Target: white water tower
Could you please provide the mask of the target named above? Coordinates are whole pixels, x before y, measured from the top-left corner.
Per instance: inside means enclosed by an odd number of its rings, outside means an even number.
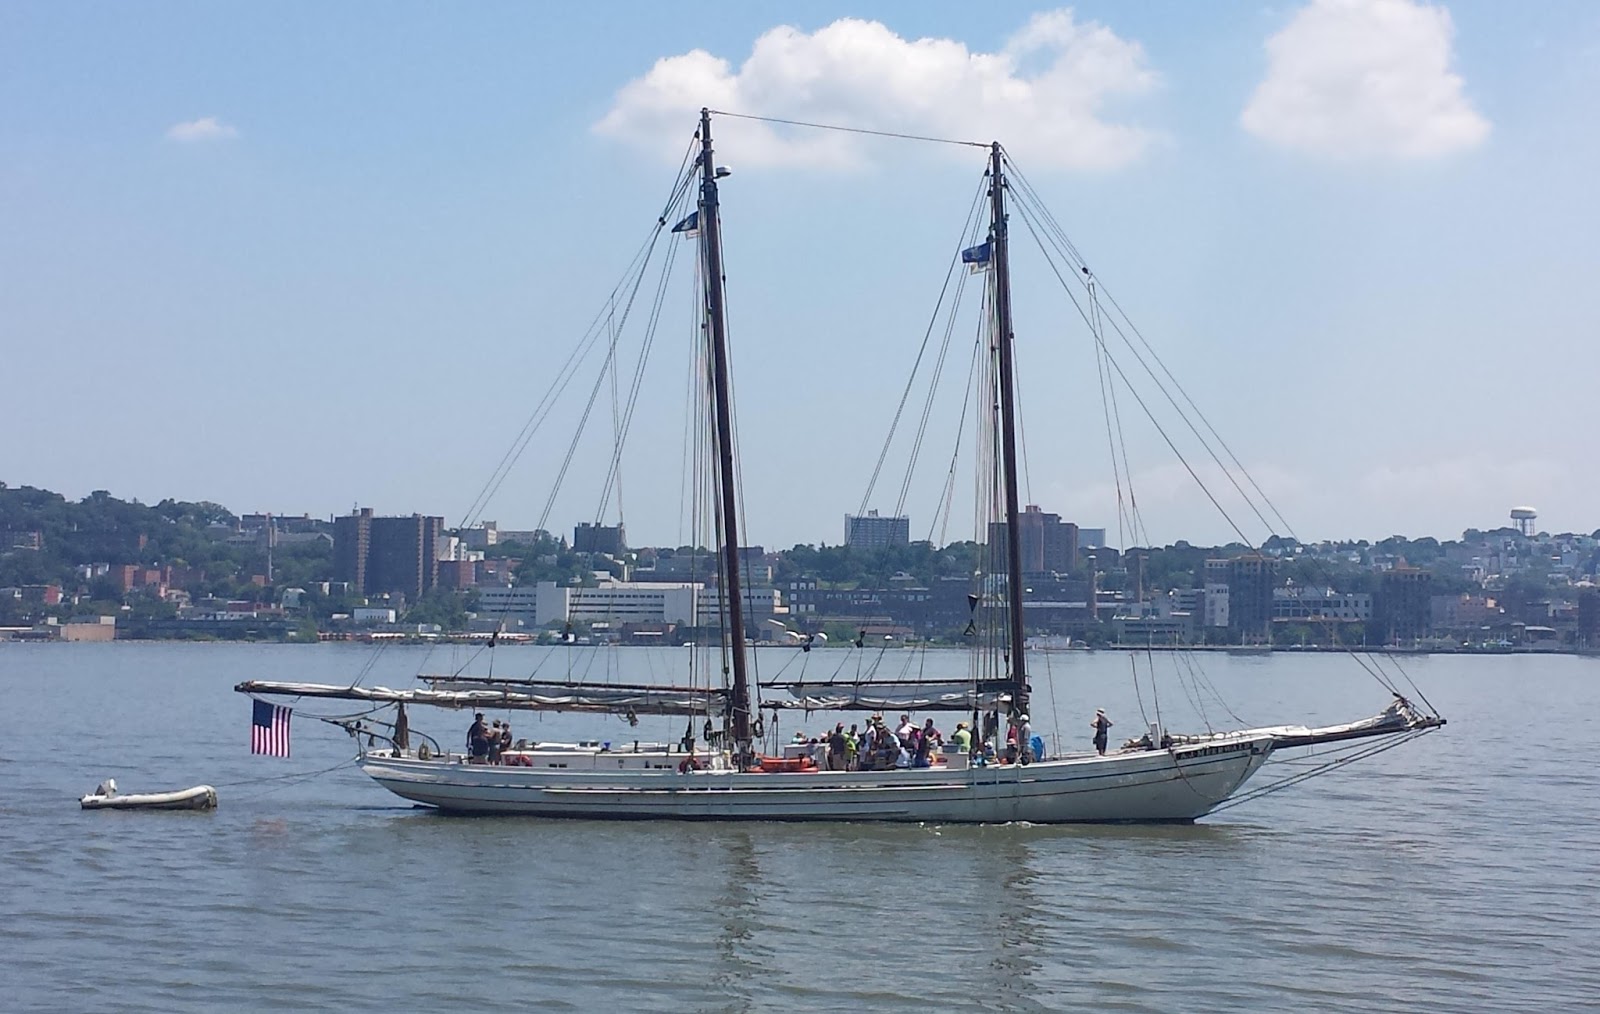
[[[1510,516],[1514,526],[1524,537],[1532,537],[1534,533],[1534,527],[1537,516],[1537,510],[1532,507],[1523,506],[1511,509]]]

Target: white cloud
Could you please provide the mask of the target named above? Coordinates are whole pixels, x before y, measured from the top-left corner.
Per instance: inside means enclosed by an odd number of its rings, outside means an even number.
[[[1447,9],[1408,0],[1314,0],[1266,42],[1268,72],[1242,112],[1240,122],[1246,130],[1272,143],[1313,154],[1345,159],[1436,157],[1476,146],[1487,137],[1491,125],[1465,98],[1462,78],[1451,70],[1453,26]]]
[[[1096,23],[1075,21],[1070,9],[1037,14],[996,53],[974,52],[955,39],[904,39],[879,22],[845,18],[809,34],[785,25],[764,32],[737,70],[728,60],[700,49],[658,60],[649,72],[621,87],[609,112],[594,126],[598,132],[632,141],[675,161],[690,141],[700,107],[974,141],[1000,139],[1033,164],[1105,171],[1136,160],[1158,136],[1151,130],[1105,119],[1104,108],[1110,99],[1147,93],[1158,83],[1141,46]],[[866,161],[866,143],[860,135],[794,129],[724,118],[716,131],[741,162],[842,167]]]
[[[235,127],[220,122],[216,117],[206,116],[191,121],[179,122],[168,128],[165,135],[168,139],[183,142],[194,142],[235,138],[239,132]]]

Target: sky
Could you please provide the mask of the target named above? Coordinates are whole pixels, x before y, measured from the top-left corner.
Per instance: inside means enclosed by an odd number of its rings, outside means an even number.
[[[874,4],[596,5],[343,3],[0,6],[0,481],[66,493],[219,501],[237,512],[438,514],[459,524],[660,213],[700,107],[1004,144],[1079,249],[1301,539],[1454,536],[1532,504],[1550,532],[1600,528],[1598,416],[1600,8],[1584,2],[1424,4],[1403,0],[1316,0],[1310,3]],[[722,195],[747,544],[838,543],[863,498],[983,170],[984,151],[722,120],[716,124]],[[617,497],[600,506],[610,435],[594,426],[553,502],[549,493],[595,371],[584,369],[481,515],[510,528],[624,520],[634,545],[686,542],[684,434],[693,297],[679,265],[644,378]],[[1046,271],[1016,251],[1017,328],[1030,502],[1117,537],[1118,512],[1091,336]],[[1222,542],[1235,534],[1162,440],[1122,399],[1129,468],[1149,541]],[[948,525],[936,519],[957,432],[976,290],[970,288],[906,504],[914,537],[969,537],[972,493],[959,493]],[[903,429],[867,507],[894,509],[910,433]],[[642,312],[619,349],[629,381]],[[1200,478],[1226,494],[1216,470],[1187,449]]]

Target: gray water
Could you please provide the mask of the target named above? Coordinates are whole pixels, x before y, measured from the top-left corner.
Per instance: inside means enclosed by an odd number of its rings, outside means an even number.
[[[1595,1005],[1600,996],[1600,917],[1596,911],[1600,786],[1589,748],[1600,691],[1600,661],[1557,657],[1439,657],[1409,661],[1409,672],[1451,723],[1444,731],[1190,826],[1081,828],[618,824],[440,816],[404,805],[347,764],[354,747],[343,732],[308,718],[335,706],[297,710],[291,760],[248,754],[249,703],[230,690],[243,677],[348,682],[375,658],[357,646],[0,645],[0,1009],[34,1011],[637,1009],[641,1010],[916,1009],[1286,1010],[1345,1011],[1540,1009]],[[1207,655],[1203,672],[1249,724],[1346,721],[1378,711],[1387,694],[1347,657]],[[1087,748],[1089,714],[1103,705],[1126,733],[1140,724],[1127,655],[1063,652],[1036,661],[1035,726],[1060,724],[1073,748]],[[222,802],[216,813],[81,812],[75,799],[110,775],[128,792],[217,784]],[[613,718],[518,716],[518,736],[676,739],[676,724],[649,718],[635,731]],[[669,672],[680,656],[647,648],[551,659],[543,673],[571,665],[643,680]],[[377,658],[365,682],[403,686],[412,672],[460,665],[450,650],[391,648]],[[1169,724],[1192,729],[1203,722],[1165,659],[1156,659],[1156,689]],[[463,715],[416,715],[413,724],[453,746],[464,734]],[[530,670],[547,649],[508,648],[495,661],[501,675]],[[854,663],[832,648],[804,660],[813,675]],[[1297,769],[1279,764],[1257,776],[1260,784]],[[1201,699],[1213,724],[1227,724],[1218,704]],[[766,672],[790,657],[763,653]]]

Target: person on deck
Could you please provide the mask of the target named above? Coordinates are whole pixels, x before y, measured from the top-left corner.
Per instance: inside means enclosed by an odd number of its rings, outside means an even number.
[[[1091,725],[1094,730],[1093,743],[1098,754],[1105,755],[1108,743],[1108,731],[1114,723],[1106,717],[1105,710],[1096,708],[1096,713]]]
[[[477,713],[473,724],[469,729],[467,737],[467,743],[469,755],[469,763],[486,764],[489,750],[488,741],[489,731],[482,713]]]
[[[846,770],[856,770],[861,746],[861,741],[857,724],[852,723],[849,731],[846,735]]]
[[[487,752],[487,764],[496,765],[501,764],[502,735],[501,722],[495,719],[488,734]]]
[[[1029,715],[1023,713],[1019,718],[1016,728],[1019,751],[1019,760],[1025,764],[1030,763],[1036,759],[1033,746],[1033,734]]]
[[[828,738],[827,769],[833,771],[842,771],[847,769],[848,759],[848,747],[843,722],[839,722]]]
[[[902,744],[904,745],[908,744],[912,734],[916,729],[915,725],[911,722],[909,714],[902,714],[900,717],[900,724],[895,731]]]
[[[972,735],[965,722],[958,722],[952,735],[951,739],[960,749],[964,753],[971,753]]]
[[[503,721],[501,727],[500,747],[502,752],[512,749],[513,739],[509,721]]]
[[[936,727],[932,718],[928,718],[925,723],[921,731],[922,736],[924,740],[931,740],[933,746],[942,746],[944,742],[944,738],[942,734]]]

